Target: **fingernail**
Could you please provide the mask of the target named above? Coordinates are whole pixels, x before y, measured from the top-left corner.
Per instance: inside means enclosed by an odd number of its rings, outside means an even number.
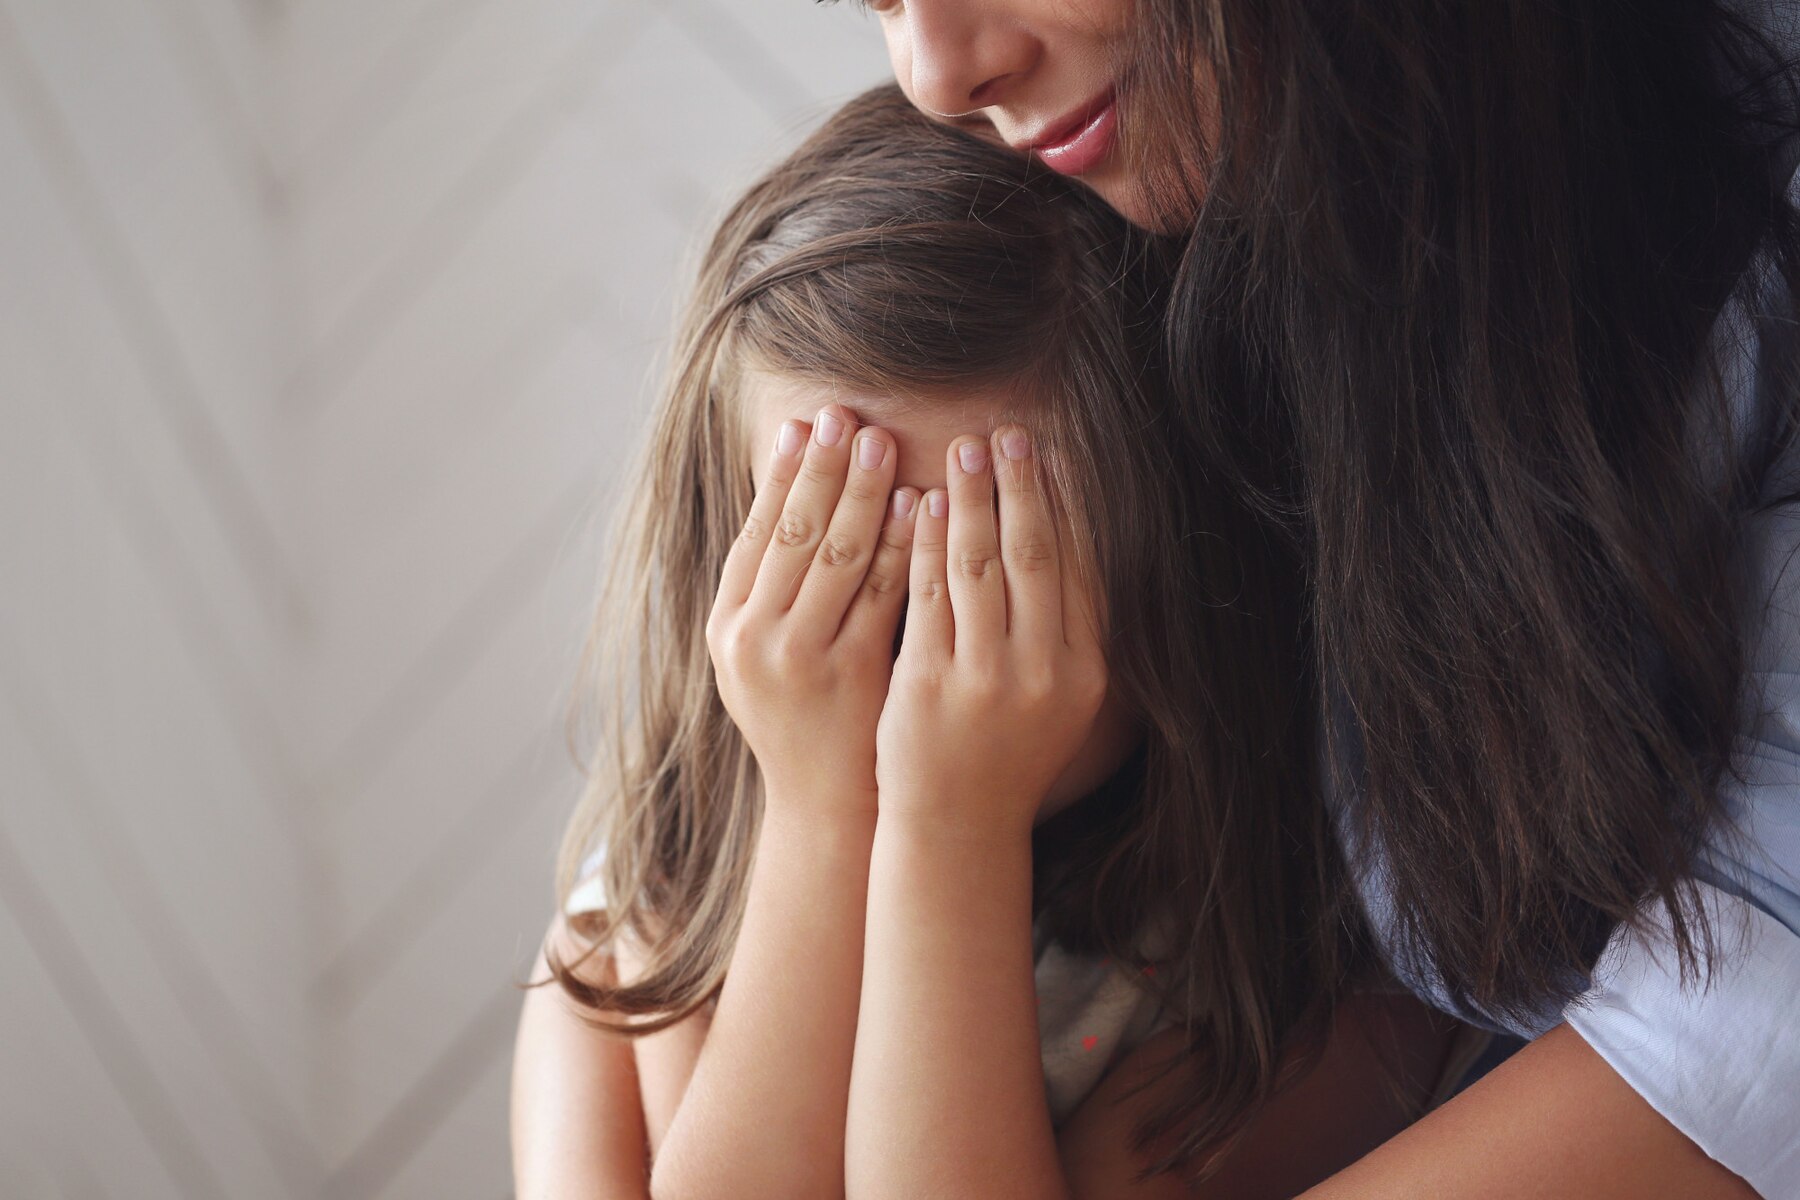
[[[964,472],[970,474],[979,473],[987,464],[988,458],[986,442],[966,442],[959,447],[958,453],[961,466]]]
[[[828,410],[821,410],[816,419],[814,429],[818,442],[825,446],[834,446],[839,440],[843,431],[843,425],[840,419]]]
[[[945,491],[935,489],[927,494],[927,510],[933,518],[940,518],[946,516],[947,498]]]
[[[1010,430],[1001,437],[1001,446],[1004,456],[1010,460],[1024,459],[1028,455],[1030,446],[1028,437],[1022,430]]]
[[[783,456],[790,456],[797,452],[801,445],[802,440],[799,428],[792,422],[784,421],[780,427],[776,445],[777,453]]]
[[[878,437],[866,436],[858,440],[858,464],[864,469],[874,469],[880,466],[885,456],[885,445]]]
[[[897,519],[904,519],[912,512],[914,505],[914,498],[911,493],[901,490],[897,490],[893,493],[892,504],[892,515]]]

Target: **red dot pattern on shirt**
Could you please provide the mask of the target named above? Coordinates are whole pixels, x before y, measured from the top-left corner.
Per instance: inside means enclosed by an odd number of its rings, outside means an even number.
[[[1099,1040],[1096,1035],[1086,1035],[1080,1040],[1084,1051],[1092,1051],[1096,1046]],[[1153,977],[1155,973],[1155,965],[1147,965],[1142,968],[1142,974]],[[1100,960],[1100,965],[1104,967],[1109,966],[1112,961],[1108,955]],[[1039,996],[1034,998],[1034,1005],[1041,1008],[1042,998]]]

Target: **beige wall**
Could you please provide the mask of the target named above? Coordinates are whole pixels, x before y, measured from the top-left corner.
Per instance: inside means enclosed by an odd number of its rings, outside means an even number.
[[[549,908],[549,858],[577,779],[561,743],[561,708],[596,564],[591,522],[636,431],[684,253],[730,190],[840,97],[882,76],[879,37],[866,17],[787,0],[0,0],[0,857],[0,1197],[498,1197],[508,1193],[503,1097],[518,977]]]

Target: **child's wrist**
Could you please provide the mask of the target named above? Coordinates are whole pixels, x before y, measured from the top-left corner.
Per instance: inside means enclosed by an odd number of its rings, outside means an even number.
[[[790,836],[837,838],[869,838],[873,836],[878,812],[875,793],[835,791],[820,787],[770,786],[765,792],[763,820],[765,829],[775,825]]]
[[[907,838],[914,841],[939,842],[1002,849],[1030,842],[1033,827],[1030,821],[1016,818],[1005,809],[985,803],[978,798],[949,802],[940,796],[920,801],[900,793],[882,793],[878,827],[883,834]]]

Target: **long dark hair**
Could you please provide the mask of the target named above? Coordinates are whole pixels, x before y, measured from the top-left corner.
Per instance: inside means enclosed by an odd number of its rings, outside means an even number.
[[[1352,804],[1358,841],[1386,846],[1399,949],[1433,969],[1453,1003],[1525,1027],[1571,999],[1611,930],[1655,901],[1670,914],[1684,977],[1705,971],[1712,943],[1688,869],[1713,824],[1736,733],[1748,724],[1743,614],[1755,612],[1740,565],[1740,527],[1797,418],[1793,339],[1764,342],[1768,437],[1739,445],[1710,330],[1740,280],[1752,311],[1785,313],[1800,275],[1789,200],[1794,73],[1780,49],[1733,10],[1711,0],[1542,3],[1507,0],[1140,0],[1142,38],[1126,77],[1126,126],[1163,219],[1190,229],[1168,316],[1169,348],[1185,410],[1266,520],[1299,548],[1322,702],[1345,716],[1327,727],[1328,758]]]
[[[1144,240],[1097,199],[1028,160],[922,117],[891,84],[854,100],[736,202],[710,241],[683,318],[666,384],[611,547],[570,724],[588,771],[584,795],[563,839],[558,892],[565,900],[596,837],[608,847],[601,875],[611,908],[570,923],[594,947],[622,932],[646,947],[644,975],[616,987],[552,953],[553,977],[602,1024],[637,1036],[670,1026],[707,1002],[721,989],[745,900],[762,800],[757,765],[717,696],[703,632],[719,570],[752,501],[751,458],[738,408],[743,365],[951,405],[975,386],[1003,384],[1019,393],[1059,506],[1105,603],[1110,681],[1146,729],[1142,747],[1109,783],[1033,831],[1035,910],[1051,936],[1074,951],[1113,958],[1174,1011],[1187,1036],[1163,1065],[1180,1083],[1137,1130],[1139,1144],[1180,1131],[1146,1175],[1227,1144],[1277,1079],[1286,1045],[1314,1045],[1360,962],[1358,925],[1344,918],[1328,827],[1310,785],[1311,730],[1297,594],[1278,590],[1258,522],[1208,473],[1160,383],[1157,258]]]

